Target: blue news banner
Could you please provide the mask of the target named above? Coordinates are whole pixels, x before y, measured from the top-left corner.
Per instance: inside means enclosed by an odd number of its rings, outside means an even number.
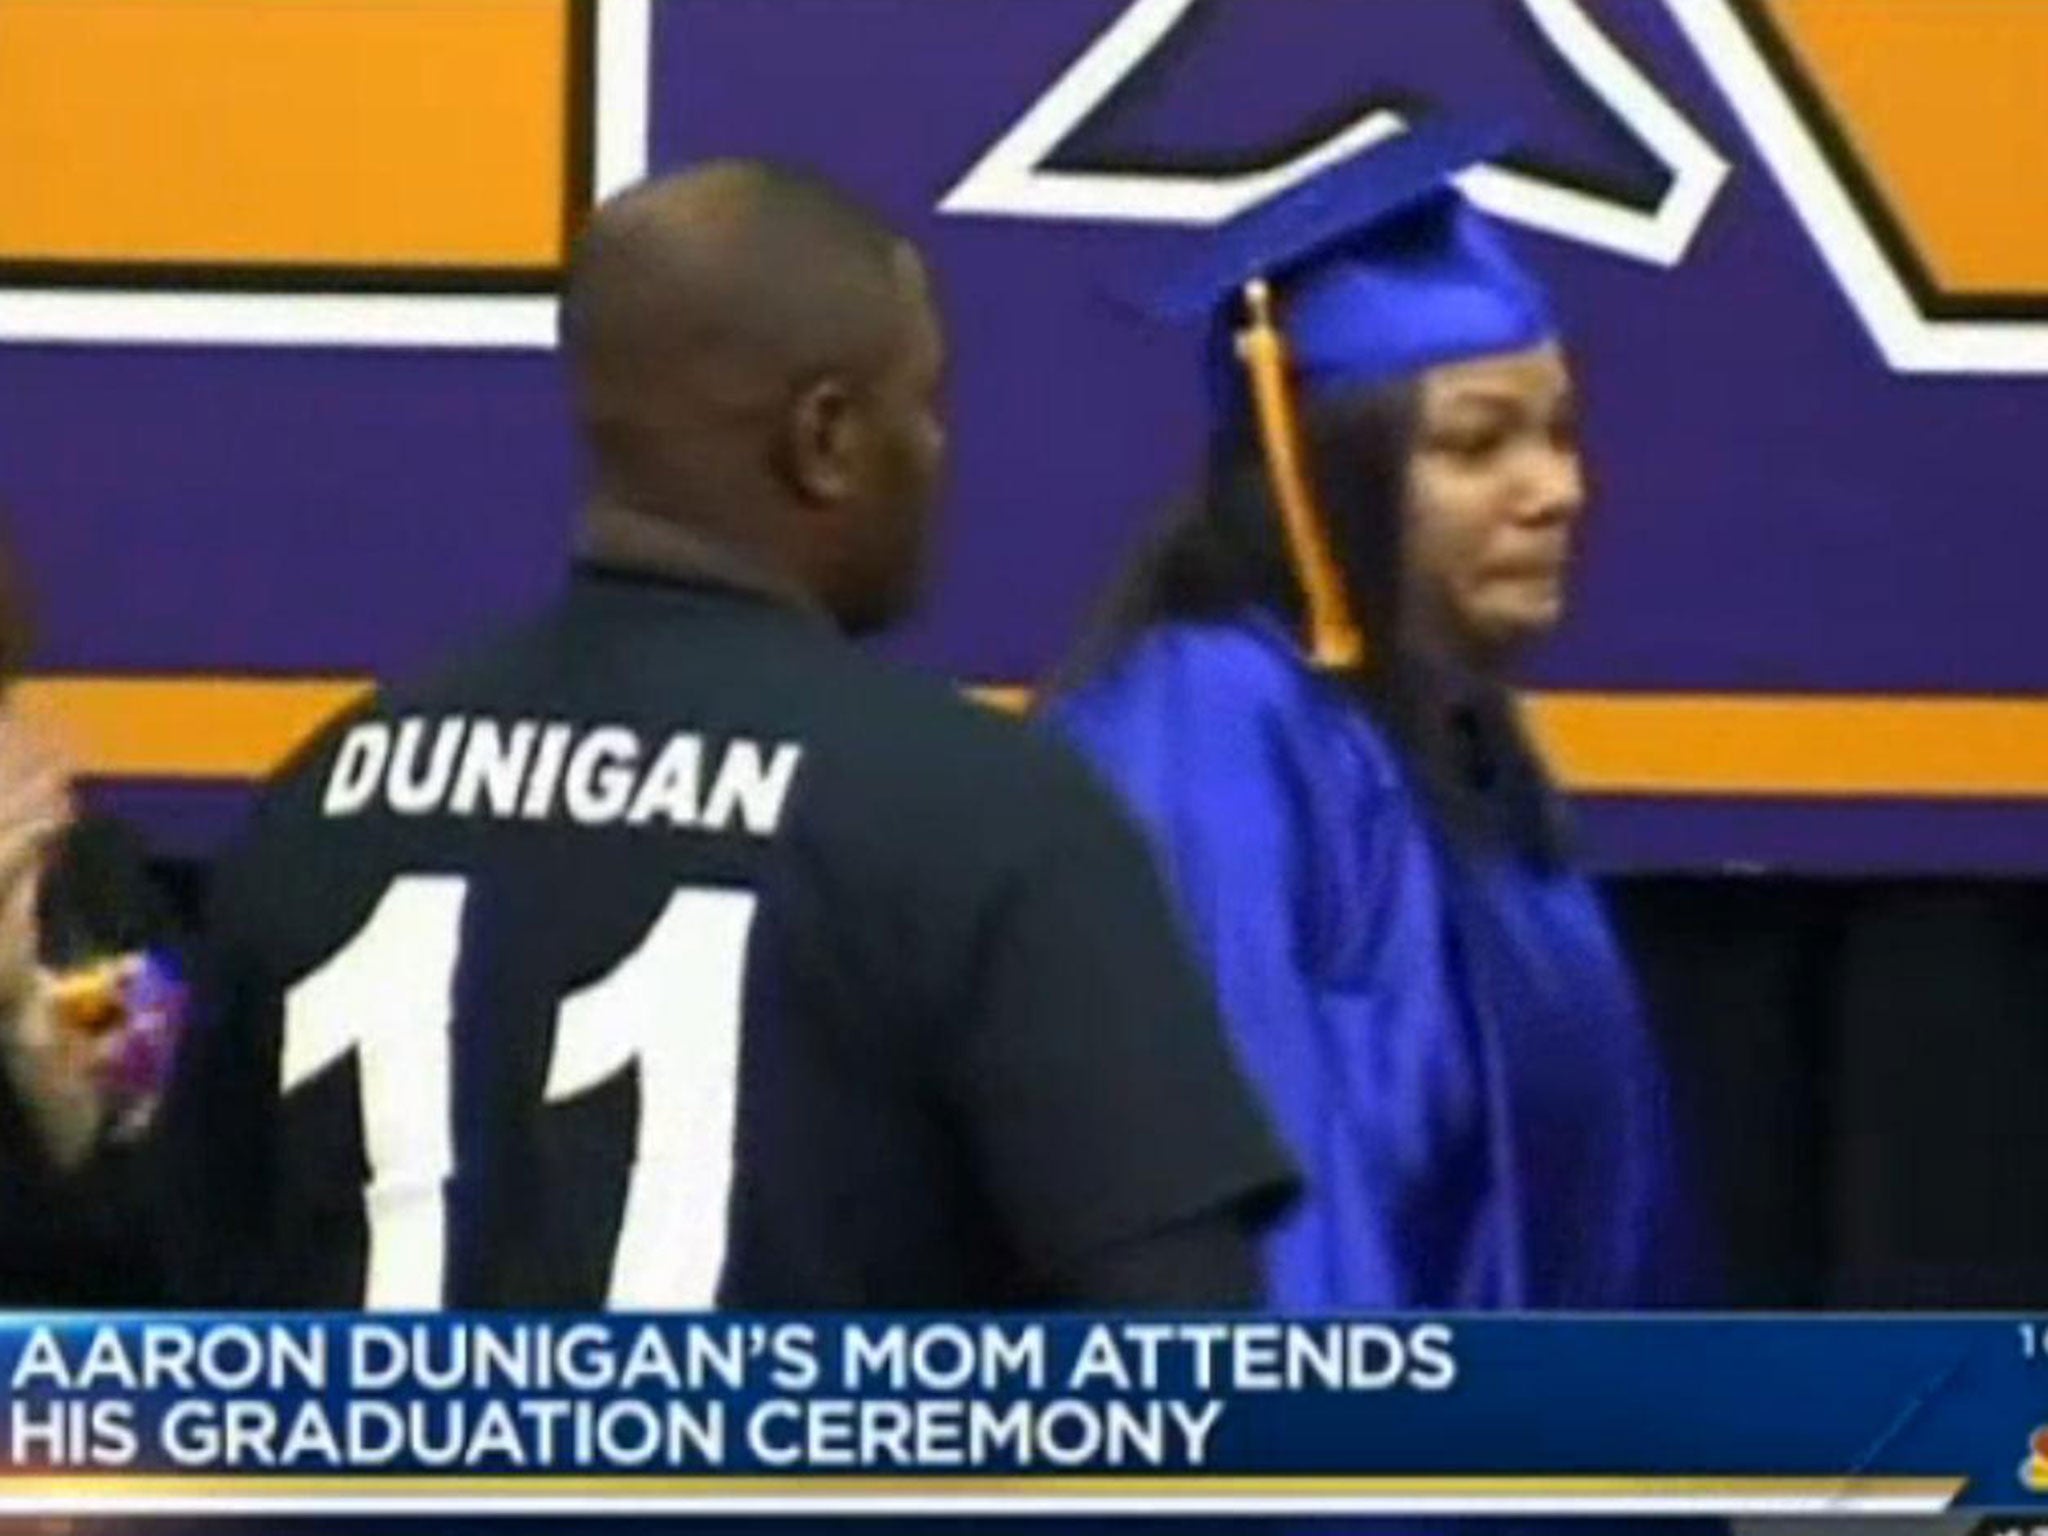
[[[1318,1320],[630,1317],[19,1317],[0,1324],[0,1512],[1064,1513],[1068,1514],[1886,1512],[2021,1508],[2048,1503],[2048,1326],[2023,1319]]]

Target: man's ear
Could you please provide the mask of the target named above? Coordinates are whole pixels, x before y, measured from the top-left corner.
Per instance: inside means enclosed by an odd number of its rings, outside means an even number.
[[[794,400],[789,414],[785,445],[787,469],[795,488],[808,500],[827,506],[847,501],[858,493],[865,447],[866,424],[856,394],[843,378],[827,375],[804,386]]]

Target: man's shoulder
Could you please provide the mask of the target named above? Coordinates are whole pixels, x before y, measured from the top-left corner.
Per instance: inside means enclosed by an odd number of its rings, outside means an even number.
[[[1095,809],[1099,799],[1093,780],[1064,745],[1031,728],[1014,701],[998,694],[973,692],[955,683],[909,672],[873,658],[855,657],[843,678],[841,725],[821,747],[819,768],[849,789],[890,804],[927,827],[1002,837],[1023,816],[1044,817]]]
[[[265,779],[265,802],[287,802],[324,782],[334,757],[351,732],[363,725],[477,707],[518,671],[551,619],[551,615],[507,626],[443,659],[439,664],[408,679],[377,682],[315,730]]]

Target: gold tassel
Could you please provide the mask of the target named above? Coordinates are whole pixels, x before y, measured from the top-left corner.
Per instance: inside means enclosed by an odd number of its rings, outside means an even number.
[[[1353,615],[1341,571],[1330,544],[1329,525],[1319,509],[1304,459],[1292,395],[1290,361],[1286,341],[1275,319],[1270,286],[1256,279],[1243,290],[1249,323],[1237,336],[1237,350],[1248,374],[1272,493],[1279,508],[1292,560],[1306,599],[1309,655],[1314,665],[1327,670],[1347,670],[1362,665],[1367,655],[1364,634]]]

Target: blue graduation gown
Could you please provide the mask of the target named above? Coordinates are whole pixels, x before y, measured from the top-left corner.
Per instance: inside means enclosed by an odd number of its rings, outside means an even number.
[[[1268,1288],[1275,1309],[1615,1309],[1674,1300],[1684,1267],[1668,1167],[1665,1090],[1623,962],[1592,890],[1578,873],[1545,871],[1515,857],[1454,854],[1434,829],[1385,735],[1358,704],[1307,667],[1279,627],[1252,616],[1235,623],[1161,625],[1142,634],[1114,665],[1050,707],[1050,720],[1121,794],[1149,834],[1198,950],[1208,963],[1239,1054],[1306,1174],[1308,1194],[1268,1241]]]

